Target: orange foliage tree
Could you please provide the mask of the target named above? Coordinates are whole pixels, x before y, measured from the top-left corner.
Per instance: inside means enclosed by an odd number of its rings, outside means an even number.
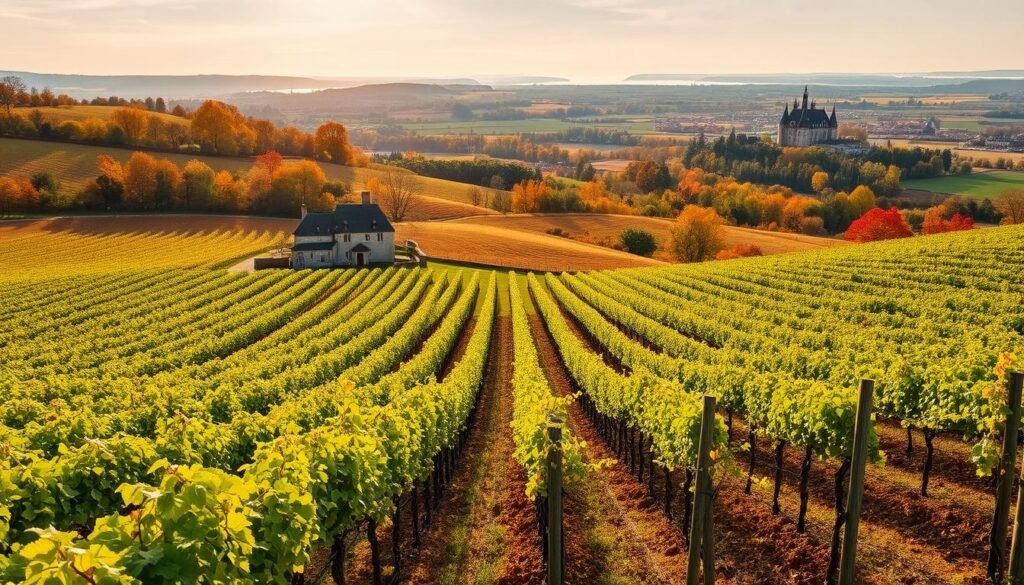
[[[964,216],[957,212],[947,218],[948,210],[946,206],[942,205],[938,205],[928,209],[925,214],[921,229],[921,233],[925,235],[974,229],[974,220],[968,216]]]
[[[351,164],[352,158],[352,149],[349,143],[347,130],[342,124],[335,122],[327,122],[317,128],[314,139],[315,148],[319,157],[334,163],[345,165]]]
[[[753,245],[738,244],[730,248],[721,251],[715,255],[715,260],[725,260],[745,257],[762,256],[763,252],[759,246]]]
[[[547,185],[542,181],[530,180],[526,180],[514,186],[512,190],[512,207],[513,211],[523,213],[533,213],[541,211],[544,199],[547,197],[548,191]]]
[[[886,210],[878,208],[873,208],[852,223],[845,233],[844,238],[851,241],[867,242],[910,237],[914,234],[911,229],[897,209],[893,208]]]

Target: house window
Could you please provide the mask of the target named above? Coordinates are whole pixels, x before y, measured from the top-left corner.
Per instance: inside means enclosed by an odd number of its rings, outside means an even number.
[[[383,233],[378,233],[377,236],[377,240],[379,241],[383,241]]]
[[[365,236],[366,241],[370,241],[370,235],[368,232]]]
[[[344,237],[344,242],[350,242],[351,240],[351,235],[349,234],[345,234]]]

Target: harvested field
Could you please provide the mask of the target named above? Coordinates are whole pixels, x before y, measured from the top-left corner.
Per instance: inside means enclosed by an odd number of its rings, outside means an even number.
[[[670,237],[669,231],[673,224],[672,220],[645,217],[601,214],[529,214],[470,218],[458,221],[459,223],[543,233],[556,228],[569,233],[571,237],[584,236],[588,240],[617,239],[622,230],[632,227],[644,229],[651,232],[658,240],[660,245]],[[772,254],[820,249],[827,247],[849,245],[846,241],[789,233],[773,232],[729,226],[727,230],[726,244],[730,247],[740,244],[759,246],[765,254]]]
[[[412,238],[432,258],[535,271],[554,271],[655,266],[663,264],[659,261],[597,246],[573,241],[527,230],[509,229],[495,225],[480,225],[459,221],[455,222],[410,222],[396,225],[396,243]]]

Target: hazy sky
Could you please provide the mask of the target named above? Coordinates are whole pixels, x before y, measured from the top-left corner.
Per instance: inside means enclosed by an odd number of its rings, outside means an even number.
[[[884,72],[1024,68],[1024,11],[1019,0],[850,0],[813,2],[789,0],[300,0],[0,0],[0,69],[58,73],[131,74],[251,73],[330,76],[483,76],[490,74],[530,74],[564,76],[579,82],[616,81],[635,73]]]

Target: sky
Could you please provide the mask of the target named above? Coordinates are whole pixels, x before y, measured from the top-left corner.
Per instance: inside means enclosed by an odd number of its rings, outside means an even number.
[[[910,72],[1024,68],[1024,14],[1018,0],[829,0],[348,0],[0,0],[0,70],[92,74],[265,74],[334,77],[484,77],[488,75],[551,75],[583,83],[614,82],[636,73],[711,73]]]

